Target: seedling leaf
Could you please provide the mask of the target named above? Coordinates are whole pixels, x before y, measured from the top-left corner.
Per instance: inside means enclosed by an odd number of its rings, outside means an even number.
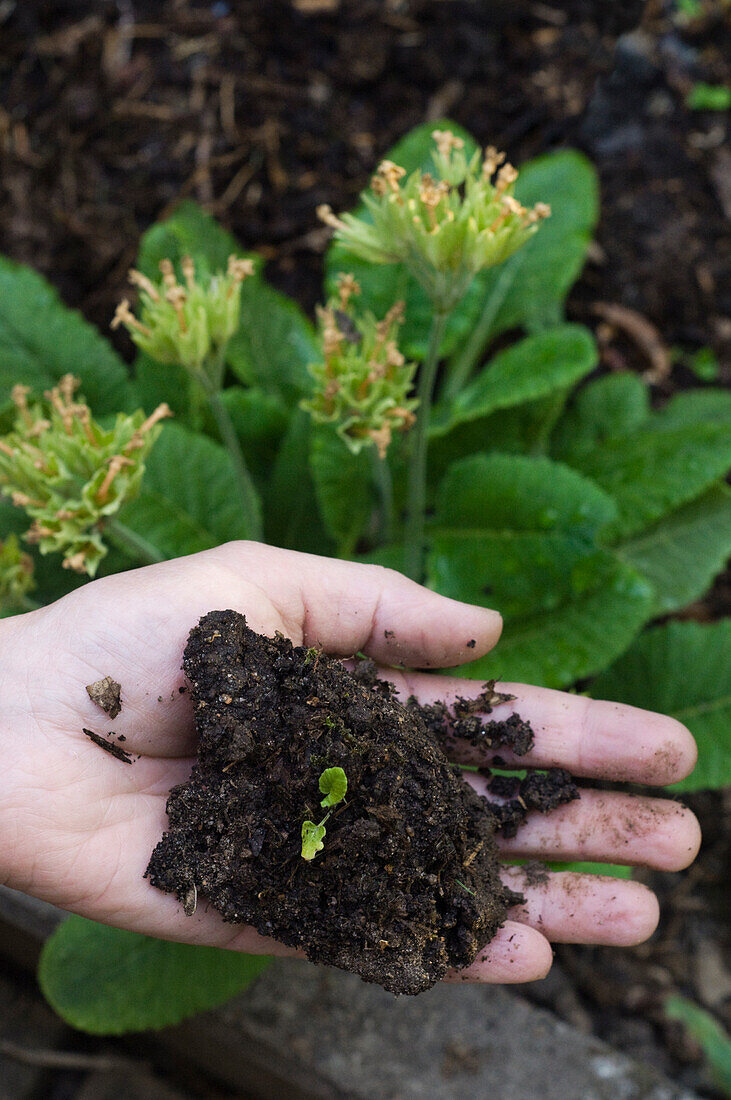
[[[302,836],[302,843],[301,854],[303,859],[310,861],[314,859],[317,853],[324,848],[323,839],[326,833],[326,827],[322,824],[316,824],[309,820],[305,820],[302,825],[301,838]]]
[[[319,781],[319,789],[325,796],[320,803],[323,808],[335,806],[345,798],[348,784],[346,774],[341,767],[331,767],[322,772]]]

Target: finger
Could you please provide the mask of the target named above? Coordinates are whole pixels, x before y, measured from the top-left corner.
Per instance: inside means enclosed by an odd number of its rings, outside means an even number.
[[[529,754],[519,757],[502,748],[497,753],[510,765],[540,767],[562,767],[579,776],[636,782],[651,785],[665,785],[686,777],[696,764],[697,749],[691,733],[675,719],[623,704],[591,699],[554,690],[510,683],[500,683],[496,689],[515,695],[516,699],[495,708],[488,718],[502,720],[514,712],[530,723],[535,733],[535,746]],[[400,679],[394,678],[406,694],[416,694],[422,703],[430,703],[439,699],[450,703],[456,696],[475,697],[481,688],[479,682],[427,675],[406,675]],[[450,754],[461,763],[486,763],[494,754],[481,748],[476,749],[463,743]]]
[[[501,874],[504,883],[515,891],[524,895],[525,903],[514,907],[509,914],[512,918],[538,930],[551,942],[632,946],[644,942],[656,929],[659,917],[659,906],[656,896],[643,884],[613,877],[567,872],[553,873],[547,872],[537,880],[520,867],[504,867]]]
[[[245,614],[252,629],[270,635],[280,630],[296,644],[315,645],[340,656],[364,651],[381,662],[449,666],[485,652],[498,640],[502,621],[497,613],[441,597],[392,571],[375,566],[336,561],[252,543],[230,543],[218,549],[99,580],[43,610],[49,647],[47,663],[56,672],[53,681],[35,701],[34,712],[39,723],[71,730],[82,724],[96,730],[107,721],[86,694],[84,686],[108,675],[121,684],[123,708],[113,727],[138,751],[172,755],[188,753],[195,743],[191,708],[180,667],[188,632],[206,611],[231,607]]]
[[[550,944],[543,934],[527,925],[508,920],[499,930],[487,946],[479,951],[477,957],[471,965],[463,969],[450,971],[446,979],[450,982],[467,981],[494,984],[520,983],[542,979],[546,976],[552,964],[553,956]]]
[[[701,838],[699,824],[693,813],[674,801],[583,789],[579,800],[559,807],[545,815],[534,813],[529,815],[513,839],[498,837],[498,847],[513,856],[563,861],[585,861],[640,865],[668,871],[681,870],[690,864],[698,853]],[[478,788],[480,784],[470,776],[469,781]]]
[[[503,622],[497,612],[444,597],[420,585],[397,572],[380,566],[355,563],[267,548],[273,568],[281,570],[280,583],[270,582],[269,588],[275,601],[290,619],[294,610],[279,593],[286,593],[295,576],[301,604],[299,611],[302,644],[315,646],[328,652],[345,656],[361,651],[383,664],[401,664],[414,667],[450,667],[487,652],[497,643]]]

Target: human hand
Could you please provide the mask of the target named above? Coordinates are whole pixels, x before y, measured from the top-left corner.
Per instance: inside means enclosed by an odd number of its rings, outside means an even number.
[[[188,918],[174,898],[155,889],[143,877],[149,857],[167,824],[165,805],[169,789],[189,776],[195,750],[193,714],[180,666],[188,631],[208,610],[229,607],[244,612],[252,629],[344,656],[363,651],[383,665],[447,668],[487,652],[498,640],[502,622],[496,613],[443,598],[390,571],[247,543],[232,543],[208,552],[95,581],[42,610],[0,621],[0,743],[4,748],[0,778],[0,881],[86,917],[153,936],[256,953],[293,954],[249,928],[225,923],[203,904]],[[660,785],[680,779],[691,771],[697,754],[691,734],[675,720],[626,706],[522,685],[506,685],[517,701],[497,707],[492,716],[505,718],[513,707],[534,726],[535,746],[519,765],[565,767],[578,776]],[[489,982],[521,982],[543,977],[551,966],[551,941],[627,945],[642,942],[655,928],[659,911],[654,895],[639,883],[600,876],[552,873],[544,883],[528,885],[520,867],[504,867],[505,881],[526,898],[462,977]],[[701,839],[695,816],[674,801],[587,789],[580,800],[527,820],[514,839],[498,841],[507,857],[617,862],[677,871],[692,862]],[[84,686],[109,674],[122,685],[122,711],[112,727],[138,759],[129,767],[103,752],[81,733],[84,726],[106,732],[108,720],[89,699]],[[413,693],[424,702],[478,693],[481,683],[420,673],[389,671],[404,699]],[[466,748],[460,762],[475,762]]]

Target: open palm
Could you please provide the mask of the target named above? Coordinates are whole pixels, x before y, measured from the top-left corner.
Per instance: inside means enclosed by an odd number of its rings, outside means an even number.
[[[231,543],[215,550],[93,582],[47,608],[0,622],[0,742],[4,747],[0,777],[0,881],[87,917],[154,936],[254,952],[292,954],[248,928],[227,924],[204,904],[189,918],[175,899],[154,889],[143,877],[150,853],[166,826],[165,802],[171,787],[188,777],[196,747],[192,710],[180,666],[188,631],[206,611],[230,607],[244,613],[252,629],[345,656],[362,650],[384,665],[445,668],[483,654],[496,643],[501,626],[498,614],[443,598],[388,570],[324,559],[249,543]],[[688,731],[674,720],[629,707],[522,685],[507,685],[517,699],[493,712],[503,718],[513,705],[535,730],[535,747],[521,765],[565,767],[578,776],[662,785],[687,775],[695,763],[695,745]],[[528,885],[520,868],[505,866],[505,879],[526,898],[466,974],[484,982],[526,981],[544,976],[551,964],[550,941],[634,945],[655,929],[658,912],[655,896],[638,882],[558,872],[539,884]],[[693,860],[700,841],[694,816],[675,802],[586,789],[579,800],[544,816],[531,816],[514,839],[499,841],[507,857],[615,862],[678,870]],[[480,684],[416,672],[391,673],[400,691],[426,701],[476,693]],[[84,686],[108,674],[122,685],[122,712],[113,724],[89,699]],[[82,732],[82,727],[126,736],[125,748],[139,758],[129,767],[100,750]],[[474,750],[465,750],[462,762],[474,762]]]

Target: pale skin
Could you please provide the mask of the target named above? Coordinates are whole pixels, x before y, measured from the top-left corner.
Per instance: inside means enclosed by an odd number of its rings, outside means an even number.
[[[293,954],[249,928],[224,923],[202,898],[193,917],[186,917],[178,900],[153,888],[143,877],[149,855],[166,826],[165,801],[170,787],[188,777],[196,747],[192,710],[180,664],[188,630],[208,610],[230,608],[243,612],[253,629],[345,657],[362,650],[381,664],[423,669],[455,666],[489,651],[498,641],[502,623],[497,613],[446,599],[389,570],[320,558],[250,543],[232,543],[204,553],[96,581],[44,609],[0,621],[0,741],[3,747],[0,775],[0,882],[95,920],[154,936],[257,953]],[[659,917],[656,897],[641,883],[600,876],[553,873],[544,884],[526,885],[521,868],[504,867],[505,881],[525,894],[526,904],[513,909],[501,930],[469,969],[451,977],[494,983],[521,982],[543,978],[551,966],[553,942],[634,945],[652,935]],[[528,686],[497,685],[518,697],[492,714],[504,718],[515,708],[535,729],[535,746],[522,764],[566,767],[577,777],[597,777],[660,786],[688,775],[697,754],[691,734],[675,720],[626,706]],[[580,799],[545,816],[533,815],[513,840],[499,842],[505,856],[555,861],[585,860],[679,870],[693,861],[700,843],[699,825],[692,813],[673,800],[586,789]],[[404,698],[412,692],[424,701],[478,693],[481,683],[409,671],[390,672]],[[122,713],[112,722],[88,697],[84,687],[108,674],[122,685]],[[125,735],[124,749],[141,758],[126,766],[84,737],[82,727]],[[460,762],[476,760],[465,751]]]

